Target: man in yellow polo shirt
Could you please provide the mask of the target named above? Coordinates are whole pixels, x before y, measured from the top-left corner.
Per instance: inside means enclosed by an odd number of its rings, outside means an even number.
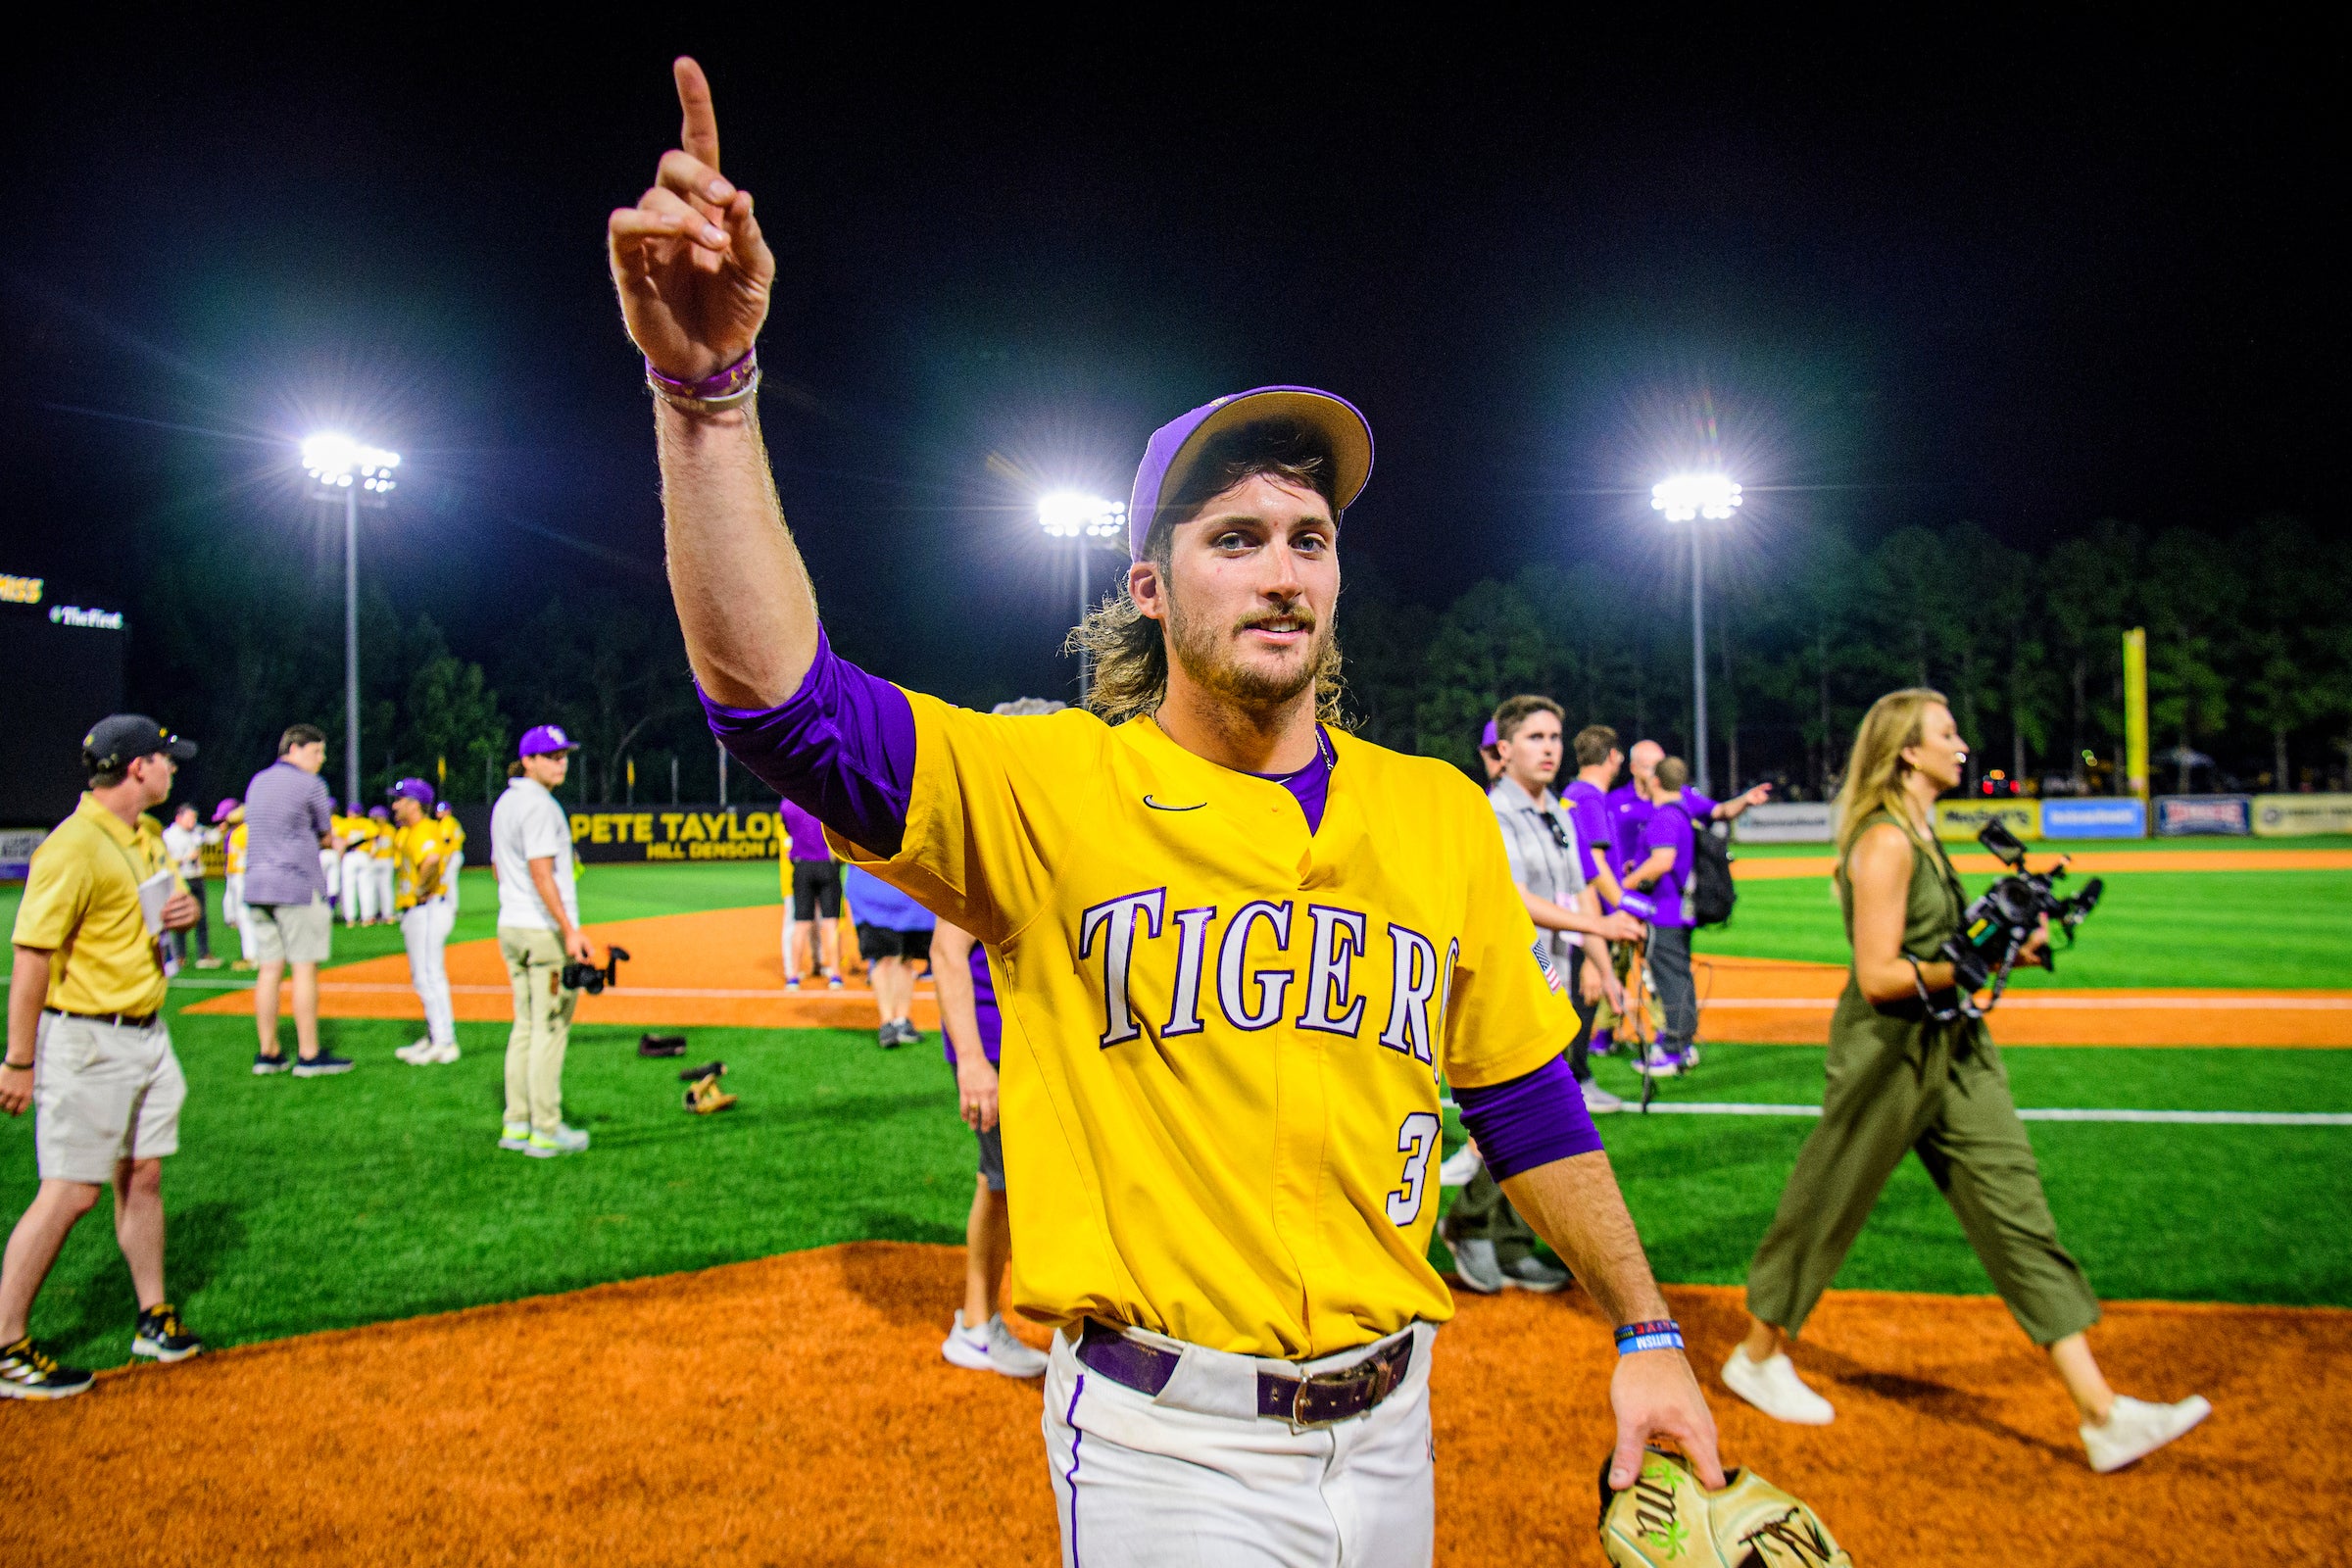
[[[162,1017],[167,986],[158,938],[195,924],[196,902],[171,864],[158,823],[144,811],[169,798],[176,766],[197,749],[141,714],[102,719],[83,739],[83,760],[90,786],[75,811],[35,850],[16,920],[5,1057],[0,1059],[0,1107],[13,1117],[33,1105],[39,1192],[13,1230],[0,1270],[0,1395],[22,1398],[61,1398],[88,1388],[92,1374],[60,1365],[33,1346],[26,1329],[32,1300],[71,1230],[112,1185],[118,1237],[138,1297],[132,1353],[176,1362],[203,1348],[164,1294],[165,1218],[160,1190],[161,1157],[175,1152],[185,1083]]]

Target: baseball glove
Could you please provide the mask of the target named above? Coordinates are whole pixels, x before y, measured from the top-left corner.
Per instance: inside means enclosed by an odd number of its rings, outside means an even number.
[[[1612,1494],[1605,1460],[1600,1475],[1600,1531],[1604,1552],[1616,1568],[1853,1568],[1852,1560],[1806,1504],[1748,1470],[1730,1471],[1727,1487],[1711,1494],[1704,1490],[1683,1456],[1653,1448],[1645,1453],[1642,1471],[1632,1488]]]

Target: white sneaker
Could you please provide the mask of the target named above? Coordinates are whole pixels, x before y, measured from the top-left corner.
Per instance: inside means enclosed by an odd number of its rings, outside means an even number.
[[[962,1312],[958,1308],[952,1331],[942,1345],[943,1357],[953,1364],[971,1370],[986,1370],[1024,1379],[1043,1375],[1049,1362],[1046,1356],[1011,1334],[1000,1315],[991,1318],[983,1331],[976,1332],[966,1328]]]
[[[1743,1348],[1736,1347],[1723,1368],[1722,1379],[1731,1391],[1775,1419],[1791,1424],[1828,1425],[1834,1420],[1834,1406],[1802,1382],[1786,1351],[1777,1352],[1760,1365],[1748,1359]]]
[[[527,1152],[531,1135],[529,1123],[502,1123],[502,1135],[497,1148],[503,1151]]]
[[[1440,1167],[1441,1186],[1445,1188],[1461,1188],[1473,1181],[1483,1167],[1483,1157],[1474,1142],[1467,1142],[1451,1155],[1443,1160]]]
[[[1625,1108],[1626,1101],[1601,1088],[1595,1082],[1588,1081],[1581,1086],[1584,1102],[1590,1114],[1601,1114],[1619,1111]]]
[[[2115,1398],[2108,1422],[2103,1426],[2083,1425],[2079,1429],[2092,1469],[2097,1473],[2109,1473],[2130,1464],[2186,1433],[2212,1413],[2210,1402],[2200,1396],[2170,1404],[2152,1403],[2119,1396]]]
[[[410,1064],[418,1065],[426,1064],[434,1048],[428,1039],[420,1039],[409,1045],[395,1050],[396,1058]]]
[[[461,1051],[456,1042],[452,1041],[431,1048],[413,1059],[421,1064],[453,1064],[461,1058]]]
[[[1446,1237],[1448,1247],[1453,1254],[1455,1276],[1461,1288],[1483,1295],[1496,1295],[1504,1288],[1505,1282],[1494,1243],[1490,1239],[1477,1238],[1455,1241]]]

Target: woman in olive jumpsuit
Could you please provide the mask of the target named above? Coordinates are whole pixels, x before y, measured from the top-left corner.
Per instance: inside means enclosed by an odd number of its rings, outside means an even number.
[[[2104,1382],[2084,1338],[2100,1309],[2080,1266],[2059,1243],[2032,1147],[2017,1111],[2001,1059],[1982,1020],[1959,1012],[1951,966],[1934,956],[1959,928],[1966,902],[1957,875],[1931,828],[1934,799],[1959,784],[1967,754],[1940,695],[1914,689],[1883,697],[1862,722],[1839,802],[1838,892],[1855,959],[1832,1021],[1822,1119],[1809,1136],[1751,1267],[1746,1290],[1752,1333],[1724,1368],[1727,1386],[1781,1419],[1819,1424],[1832,1419],[1832,1407],[1798,1379],[1782,1344],[1794,1339],[1836,1275],[1897,1163],[1915,1152],[1949,1203],[1978,1256],[2018,1323],[2051,1357],[2082,1412],[2083,1441],[2095,1469],[2117,1469],[2184,1432],[2209,1410],[2201,1397],[2167,1406],[2115,1396]],[[2034,962],[2045,949],[2045,931],[2020,956]]]

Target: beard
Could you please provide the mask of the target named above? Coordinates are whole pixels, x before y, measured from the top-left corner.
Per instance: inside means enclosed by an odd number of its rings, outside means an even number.
[[[1332,625],[1301,602],[1283,612],[1258,610],[1229,625],[1187,614],[1182,601],[1170,592],[1167,642],[1170,656],[1194,682],[1248,711],[1266,712],[1288,706],[1312,687],[1329,655],[1334,636]],[[1247,629],[1285,619],[1303,625],[1308,634],[1294,660],[1268,665],[1244,661],[1237,649],[1237,637]]]

